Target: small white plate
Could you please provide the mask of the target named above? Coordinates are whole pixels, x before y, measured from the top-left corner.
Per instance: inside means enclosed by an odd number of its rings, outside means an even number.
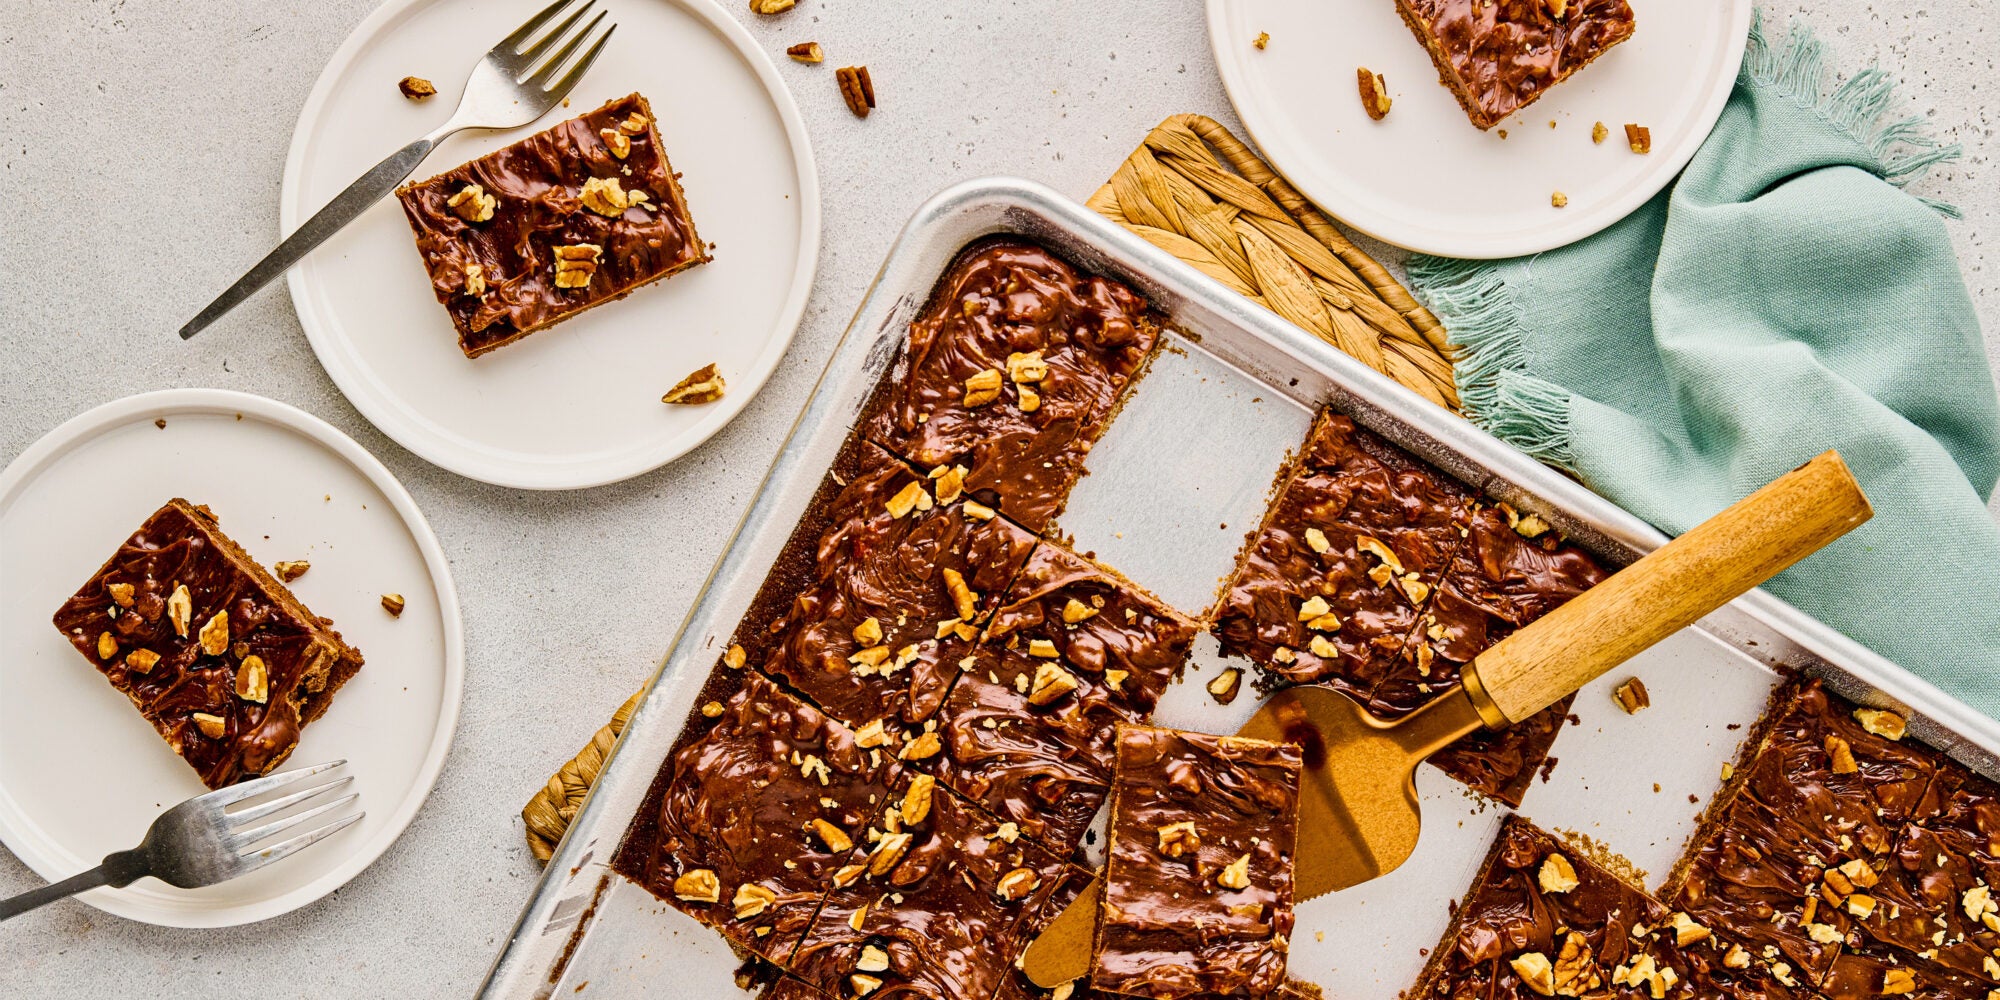
[[[50,623],[51,615],[158,506],[176,495],[212,507],[227,533],[262,563],[307,558],[312,568],[291,589],[363,653],[367,663],[335,696],[325,715],[305,728],[287,767],[345,758],[367,817],[317,845],[250,875],[204,889],[181,890],[147,878],[123,889],[99,888],[78,897],[102,910],[141,922],[186,927],[230,926],[269,918],[310,903],[344,884],[384,852],[412,820],[437,778],[457,723],[463,679],[462,624],[448,564],[421,512],[389,471],[344,434],[298,409],[253,395],[214,389],[175,389],[139,395],[99,406],[60,425],[0,471],[0,840],[39,875],[53,881],[95,866],[105,854],[134,846],[160,811],[206,790],[195,773]],[[398,619],[379,606],[383,592],[402,593],[408,604]]]
[[[453,472],[499,485],[539,489],[581,488],[621,480],[659,467],[705,441],[748,404],[783,356],[802,315],[817,263],[821,208],[812,156],[802,121],[772,62],[745,29],[710,0],[605,0],[618,31],[569,100],[530,127],[506,132],[464,132],[446,142],[412,176],[424,179],[635,90],[649,98],[702,239],[715,245],[713,260],[474,360],[464,358],[446,313],[436,301],[401,207],[392,197],[373,207],[289,272],[289,285],[304,330],[326,371],[359,410],[402,446]],[[288,155],[281,198],[281,228],[288,233],[385,154],[440,124],[456,104],[464,76],[494,42],[545,4],[547,0],[390,0],[363,21],[336,53],[306,102]],[[698,406],[665,406],[659,398],[686,374],[716,362],[729,385],[721,402]],[[396,82],[408,74],[432,79],[441,92],[420,104],[401,97]]]
[[[1633,0],[1637,33],[1494,129],[1483,133],[1470,122],[1390,0],[1207,0],[1210,39],[1222,81],[1241,120],[1273,166],[1305,195],[1339,220],[1382,241],[1424,253],[1467,258],[1496,258],[1533,253],[1574,242],[1621,219],[1665,187],[1689,161],[1714,124],[1736,79],[1748,35],[1753,0]],[[1355,70],[1364,66],[1385,76],[1394,107],[1380,123],[1368,119],[1359,100]],[[1623,139],[1625,122],[1651,128],[1652,153],[1636,156]],[[1601,145],[1591,143],[1592,125],[1601,120],[1611,132]],[[1569,198],[1564,209],[1550,205],[1558,190]],[[1268,47],[1258,51],[1252,41],[1266,31]]]

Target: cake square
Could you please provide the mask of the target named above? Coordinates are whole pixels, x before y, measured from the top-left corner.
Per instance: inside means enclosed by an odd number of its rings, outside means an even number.
[[[1460,541],[1473,496],[1457,483],[1422,466],[1344,416],[1328,410],[1318,420],[1225,591],[1215,627],[1224,654],[1248,657],[1264,674],[1279,682],[1326,684],[1365,702],[1392,668]]]
[[[1082,274],[1038,245],[1012,240],[993,240],[967,248],[934,287],[930,300],[911,325],[905,354],[869,403],[860,425],[862,435],[922,468],[963,466],[966,489],[1036,533],[1047,530],[1082,470],[1083,459],[1110,418],[1123,389],[1136,376],[1154,348],[1158,332],[1144,299],[1120,283]]]
[[[1452,1000],[1463,997],[1528,999],[1553,996],[1705,997],[1738,1000],[1784,1000],[1811,997],[1810,990],[1794,990],[1768,976],[1750,950],[1634,888],[1596,862],[1517,815],[1507,820],[1411,996],[1411,1000]]]
[[[1062,860],[999,824],[924,775],[906,776],[897,796],[879,816],[880,823],[832,880],[832,888],[792,962],[794,975],[836,997],[918,997],[960,1000],[989,999],[1006,979],[1026,941],[1015,932],[1024,915],[1038,911],[1065,873]]]
[[[1953,887],[1952,847],[1925,831],[1951,826],[1937,780],[1941,769],[1957,769],[1936,754],[1875,734],[1815,680],[1783,689],[1755,752],[1712,807],[1679,876],[1675,902],[1695,917],[1758,948],[1774,947],[1792,976],[1812,986],[1825,982],[1850,942],[1857,953],[1885,948],[1919,969],[1935,962],[1981,969],[1982,957],[1957,946],[1986,932],[1989,943],[2000,939],[1966,918]],[[1937,852],[1915,857],[1910,850]]]
[[[477,357],[656,280],[709,260],[644,96],[633,93],[422,182],[405,185],[397,193],[425,263],[435,295],[450,316],[465,356]]]
[[[1546,92],[1634,33],[1634,14],[1625,0],[1396,0],[1403,19],[1429,53],[1442,81],[1478,128],[1486,130],[1540,98]]]
[[[857,474],[830,504],[829,526],[818,540],[813,571],[776,628],[783,638],[761,665],[835,718],[858,730],[884,720],[909,724],[921,722],[937,709],[957,674],[962,653],[947,659],[942,653],[947,639],[973,640],[1036,545],[1036,538],[968,498],[953,474],[926,479],[880,448],[864,444]]]
[[[938,718],[943,751],[930,766],[941,782],[1061,855],[1072,851],[1109,792],[1117,724],[1144,721],[1185,661],[1197,627],[1113,573],[1056,544],[1045,542],[1031,555],[992,618]]]
[[[1200,995],[1264,997],[1282,983],[1293,920],[1293,865],[1302,752],[1296,745],[1129,725],[1120,727],[1103,905],[1090,984],[1099,990],[1169,1000]]]
[[[846,863],[870,822],[889,800],[900,770],[892,757],[861,745],[854,732],[750,670],[742,672],[740,688],[724,702],[714,702],[700,711],[707,729],[694,725],[658,778],[613,864],[617,871],[727,937],[740,948],[783,966],[810,923],[836,870]]]
[[[54,626],[125,696],[212,789],[276,770],[295,749],[302,728],[325,713],[335,693],[362,666],[363,656],[223,532],[210,509],[176,497],[153,513],[54,615]]]
[[[1505,504],[1479,504],[1471,514],[1466,543],[1457,550],[1431,602],[1420,616],[1419,626],[1395,666],[1371,694],[1368,707],[1377,716],[1397,719],[1457,685],[1464,665],[1497,642],[1609,576],[1592,555],[1564,541],[1537,518],[1521,516]],[[1430,762],[1473,789],[1518,806],[1564,724],[1573,696],[1568,696],[1530,718],[1503,730],[1482,730],[1433,755]]]

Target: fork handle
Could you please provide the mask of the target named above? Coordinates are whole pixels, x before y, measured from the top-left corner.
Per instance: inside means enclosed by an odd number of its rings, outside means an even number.
[[[439,142],[443,136],[435,134],[416,140],[387,157],[341,192],[178,331],[183,340],[189,339],[276,278],[406,179]]]
[[[99,866],[61,881],[0,901],[0,922],[52,902],[101,886],[122,887],[149,873],[143,854],[135,849],[109,854]]]

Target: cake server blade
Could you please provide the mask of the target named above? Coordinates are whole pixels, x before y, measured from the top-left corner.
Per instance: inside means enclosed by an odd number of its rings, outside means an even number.
[[[1398,868],[1414,852],[1421,826],[1414,770],[1427,756],[1482,727],[1501,728],[1527,718],[1845,534],[1872,516],[1868,500],[1839,455],[1830,450],[1780,477],[1483,652],[1462,670],[1460,685],[1400,720],[1381,721],[1345,695],[1324,687],[1304,686],[1279,691],[1238,731],[1241,736],[1297,743],[1305,750],[1295,851],[1294,899],[1300,902],[1372,879]],[[1094,880],[1023,953],[1019,967],[1038,986],[1053,987],[1088,975],[1102,878]]]

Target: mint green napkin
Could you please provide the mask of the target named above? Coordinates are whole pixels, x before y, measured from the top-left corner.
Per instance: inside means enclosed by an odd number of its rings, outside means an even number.
[[[1889,80],[1871,68],[1825,90],[1822,48],[1803,28],[1776,48],[1755,27],[1738,83],[1715,130],[1674,185],[1622,222],[1580,243],[1527,258],[1490,262],[1418,257],[1409,263],[1415,289],[1464,349],[1456,380],[1468,411],[1481,426],[1546,462],[1573,471],[1586,485],[1673,535],[1827,448],[1841,451],[1876,508],[1874,520],[1770,582],[1767,589],[1990,715],[2000,715],[2000,530],[1983,505],[2000,474],[2000,409],[1976,319],[1941,217],[1955,212],[1901,192],[1898,183],[1959,152],[1924,139],[1916,121],[1877,123],[1892,97]]]

